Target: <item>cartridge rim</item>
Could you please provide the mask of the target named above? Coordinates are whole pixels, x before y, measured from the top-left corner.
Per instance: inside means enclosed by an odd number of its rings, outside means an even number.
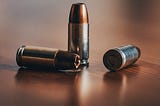
[[[22,61],[22,57],[24,49],[24,48],[27,46],[23,45],[19,48],[18,49],[16,55],[16,61],[19,66],[23,66]]]
[[[103,58],[103,62],[105,66],[106,67],[110,70],[113,71],[120,70],[123,65],[124,61],[123,60],[122,54],[117,50],[116,49],[112,49],[108,51],[104,54]]]

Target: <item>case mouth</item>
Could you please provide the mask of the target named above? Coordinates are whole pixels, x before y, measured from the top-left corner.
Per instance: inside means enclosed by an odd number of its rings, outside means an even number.
[[[81,62],[80,60],[80,56],[76,55],[74,63],[75,69],[76,69],[80,66]]]

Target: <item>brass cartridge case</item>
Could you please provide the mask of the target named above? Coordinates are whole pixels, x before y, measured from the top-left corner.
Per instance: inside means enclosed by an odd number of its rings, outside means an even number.
[[[32,46],[21,46],[17,51],[16,57],[16,61],[19,66],[21,67],[38,68],[54,69],[58,70],[71,69],[77,69],[79,67],[80,63],[80,59],[79,55],[72,53],[67,52],[69,51],[64,51],[55,49],[42,47]]]

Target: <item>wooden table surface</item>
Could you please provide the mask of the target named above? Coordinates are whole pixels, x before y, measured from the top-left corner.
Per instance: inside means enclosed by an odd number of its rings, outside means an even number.
[[[96,1],[98,0],[86,1],[89,13],[90,31],[90,50],[89,67],[81,68],[81,72],[77,73],[50,72],[35,70],[20,69],[16,64],[15,59],[16,52],[19,46],[24,45],[30,45],[48,47],[62,49],[67,49],[67,31],[68,17],[71,5],[75,1],[58,0],[60,1],[50,0],[47,1],[43,0],[5,0],[0,2],[0,85],[0,106],[22,106],[24,105],[29,106],[38,105],[46,106],[50,105],[54,106],[104,106],[102,105],[114,106],[118,105],[125,106],[137,105],[152,106],[160,106],[160,13],[159,15],[160,7],[160,1],[152,0],[106,0]],[[102,60],[103,55],[108,49],[128,44],[133,44],[141,48],[142,54],[138,62],[134,65],[117,72],[109,72],[104,66]]]

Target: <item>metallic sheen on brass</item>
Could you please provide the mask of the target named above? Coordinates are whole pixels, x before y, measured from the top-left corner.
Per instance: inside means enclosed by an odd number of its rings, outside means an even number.
[[[85,4],[83,3],[75,3],[77,4],[72,4],[71,10],[70,11],[68,27],[68,51],[74,53],[78,54],[80,56],[81,60],[81,64],[84,65],[88,65],[89,53],[89,22],[87,9]]]
[[[77,69],[79,67],[80,63],[80,58],[77,54],[71,53],[70,53],[67,51],[63,51],[50,48],[41,47],[33,46],[21,46],[17,51],[16,57],[16,61],[17,63],[20,67],[37,68],[55,69],[57,70],[72,69]]]
[[[138,59],[140,56],[140,49],[137,47],[132,45],[128,45],[126,46],[120,47],[113,49],[110,50],[105,53],[103,57],[103,62],[106,67],[107,68],[112,71],[120,70],[121,69],[135,63]]]

